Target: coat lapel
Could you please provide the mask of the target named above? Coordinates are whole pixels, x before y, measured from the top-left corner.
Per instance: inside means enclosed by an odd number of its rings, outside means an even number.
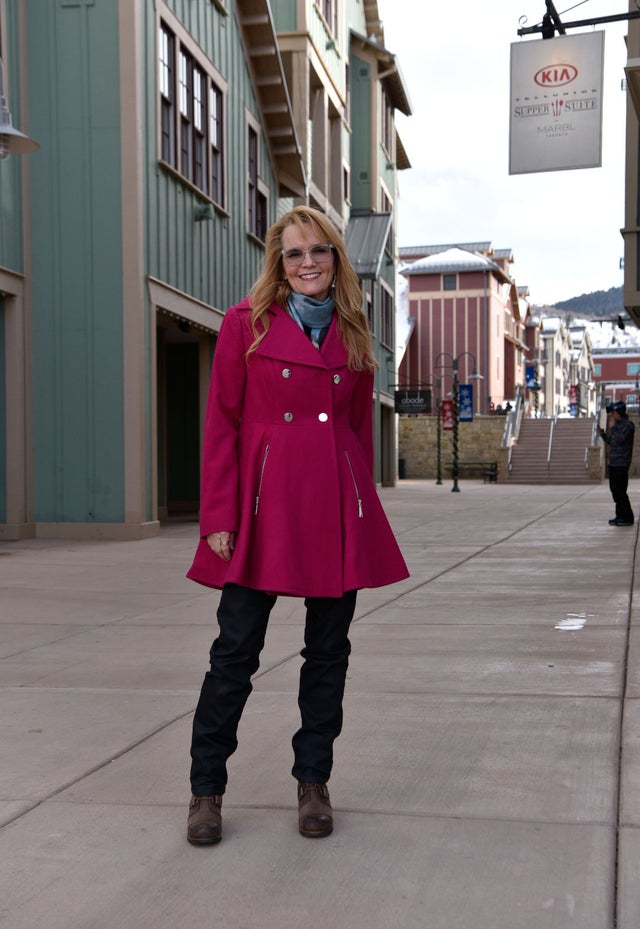
[[[332,369],[346,366],[348,358],[348,354],[341,337],[337,321],[337,315],[335,312],[326,337],[322,345],[319,353],[324,359],[327,366]]]
[[[271,317],[269,330],[256,350],[256,354],[282,361],[294,360],[298,363],[316,367],[327,368],[346,366],[347,354],[337,328],[337,318],[334,314],[328,333],[320,350],[316,349],[308,337],[286,311],[275,305],[270,308]]]

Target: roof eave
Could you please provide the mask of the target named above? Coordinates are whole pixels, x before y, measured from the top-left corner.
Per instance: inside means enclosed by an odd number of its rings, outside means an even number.
[[[294,115],[279,49],[276,33],[268,0],[238,0],[236,7],[237,16],[244,43],[247,62],[251,72],[261,113],[262,123],[278,180],[280,196],[306,196],[307,181],[302,149],[297,136]]]

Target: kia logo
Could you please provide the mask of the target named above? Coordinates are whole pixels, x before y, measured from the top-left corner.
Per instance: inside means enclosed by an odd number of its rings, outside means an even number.
[[[535,83],[543,87],[556,87],[568,84],[577,78],[578,74],[578,70],[575,66],[568,64],[558,64],[542,68],[535,74],[534,79]]]

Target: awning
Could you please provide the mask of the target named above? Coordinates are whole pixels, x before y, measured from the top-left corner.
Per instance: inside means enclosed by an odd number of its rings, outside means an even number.
[[[348,256],[360,279],[375,279],[379,276],[380,268],[391,226],[392,214],[389,212],[358,215],[352,215],[348,223],[345,235],[345,241]]]
[[[352,40],[359,42],[373,54],[377,60],[378,70],[377,78],[382,82],[389,96],[392,106],[407,116],[411,116],[413,112],[406,84],[396,57],[392,52],[382,46],[376,41],[370,39],[352,30],[351,32]]]

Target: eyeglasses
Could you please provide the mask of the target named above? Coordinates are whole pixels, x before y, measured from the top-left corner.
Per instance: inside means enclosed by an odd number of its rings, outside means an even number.
[[[292,248],[281,251],[282,256],[285,263],[293,267],[300,265],[303,261],[306,254],[308,254],[314,263],[323,264],[328,262],[331,258],[334,247],[331,243],[313,245],[310,249]]]

